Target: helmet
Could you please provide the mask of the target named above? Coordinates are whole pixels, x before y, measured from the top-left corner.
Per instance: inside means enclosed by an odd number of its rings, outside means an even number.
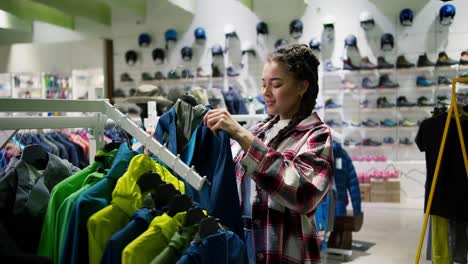
[[[442,6],[439,12],[440,23],[444,25],[450,25],[452,22],[456,13],[456,9],[454,5],[450,4],[446,4]]]
[[[133,65],[137,62],[138,58],[138,55],[136,51],[132,50],[128,50],[125,54],[125,59],[127,64],[132,65]]]
[[[191,47],[185,46],[181,49],[181,55],[183,60],[185,61],[189,61],[191,60],[193,55],[193,51]]]
[[[414,14],[412,10],[408,8],[404,8],[406,9],[401,10],[399,17],[400,18],[400,22],[402,26],[411,26],[413,22]]]
[[[214,44],[211,49],[212,53],[212,55],[213,57],[218,56],[224,56],[224,54],[222,46],[219,44]]]
[[[247,53],[249,53],[255,56],[256,56],[255,48],[253,44],[251,42],[247,41],[243,43],[242,44],[241,48],[242,52],[242,56],[243,55]]]
[[[275,42],[274,46],[276,50],[277,49],[285,46],[289,44],[288,43],[287,40],[283,39],[279,39]]]
[[[375,22],[373,16],[370,12],[366,11],[362,11],[364,12],[361,12],[360,17],[359,15],[360,23],[361,27],[365,30],[369,30],[373,28],[375,24]]]
[[[381,49],[385,51],[389,51],[389,50],[393,49],[394,45],[394,39],[393,35],[389,33],[386,33],[381,36]]]
[[[165,52],[164,50],[160,48],[157,48],[153,50],[152,53],[153,60],[158,64],[162,64],[164,62],[165,56]]]
[[[258,22],[256,26],[257,35],[262,34],[264,34],[265,35],[269,33],[268,26],[265,22],[261,21],[262,22]]]
[[[225,36],[226,38],[233,37],[237,37],[235,26],[232,24],[227,24],[224,26],[224,30]]]
[[[345,47],[357,47],[357,40],[356,36],[355,36],[351,34],[349,35],[345,38]]]
[[[335,20],[333,16],[329,15],[328,15],[324,18],[323,22],[324,28],[328,28],[333,29],[334,27]]]
[[[320,42],[318,40],[314,39],[312,39],[309,43],[309,47],[314,50],[320,51]]]
[[[139,35],[138,40],[139,46],[144,47],[146,47],[150,45],[151,41],[151,36],[147,33],[143,33]]]
[[[205,28],[199,27],[195,29],[194,32],[195,39],[198,40],[200,39],[205,40],[206,38],[206,33],[204,29]]]
[[[170,41],[169,40],[173,41],[177,41],[177,34],[176,30],[172,29],[170,29],[165,32],[165,37],[166,41]]]
[[[291,21],[289,28],[290,34],[294,39],[297,39],[301,37],[302,36],[303,28],[303,24],[301,20],[297,19]]]

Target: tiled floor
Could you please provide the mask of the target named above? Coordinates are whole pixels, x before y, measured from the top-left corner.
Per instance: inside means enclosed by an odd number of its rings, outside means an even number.
[[[353,251],[352,255],[346,262],[342,256],[329,256],[322,262],[332,264],[339,263],[374,264],[405,264],[414,263],[420,233],[424,217],[423,209],[416,205],[402,205],[363,203],[364,219],[364,223],[361,230],[353,235],[353,240],[358,240],[375,243],[375,245],[365,252]],[[424,243],[419,263],[432,263],[426,260],[426,244]]]

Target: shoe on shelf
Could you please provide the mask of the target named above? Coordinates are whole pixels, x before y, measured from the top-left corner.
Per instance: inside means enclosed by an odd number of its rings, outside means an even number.
[[[218,66],[214,64],[211,65],[212,69],[212,77],[222,77],[224,76],[223,72],[222,74]]]
[[[417,123],[406,118],[401,121],[400,122],[400,126],[405,127],[413,127],[417,125]]]
[[[394,121],[390,119],[386,118],[386,119],[380,121],[381,126],[386,127],[396,127],[397,125],[398,124]]]
[[[169,72],[168,75],[168,79],[180,79],[180,77],[178,73],[176,72],[178,71],[173,70]]]
[[[341,127],[342,125],[342,124],[338,122],[333,119],[331,119],[324,122],[330,127]]]
[[[394,67],[394,64],[392,64],[386,61],[384,57],[383,56],[379,56],[378,58],[378,62],[377,67],[379,69],[389,69]]]
[[[399,84],[390,80],[390,78],[388,74],[382,74],[379,79],[379,87],[382,88],[398,88],[399,86]]]
[[[362,120],[362,125],[366,127],[378,127],[379,125],[379,123],[369,118],[370,119],[367,119],[363,121]]]
[[[395,142],[393,138],[391,137],[384,137],[383,139],[383,143],[386,144],[394,144]]]
[[[350,120],[347,124],[349,125],[347,126],[359,127],[361,126],[361,122],[358,121],[358,120],[352,119],[354,120]]]
[[[377,141],[370,138],[365,138],[364,140],[363,138],[362,145],[365,146],[381,146],[382,144],[382,142]]]
[[[427,80],[425,76],[417,76],[416,83],[417,86],[422,87],[429,87],[434,85],[433,81]]]
[[[445,76],[438,76],[438,84],[441,85],[451,85],[451,83],[452,83],[450,79],[449,79]]]
[[[437,104],[444,105],[450,105],[450,101],[448,97],[444,95],[441,95],[437,96]]]
[[[134,81],[128,73],[122,73],[120,77],[121,82],[132,82]]]
[[[436,65],[439,66],[449,66],[453,65],[458,64],[458,61],[455,60],[450,58],[445,51],[443,51],[439,53],[438,58]]]
[[[435,63],[430,61],[426,53],[423,53],[425,54],[419,56],[417,63],[417,67],[432,67],[436,65]]]
[[[409,102],[406,97],[407,96],[401,96],[397,98],[397,106],[400,107],[411,107],[416,106],[416,103],[412,102]]]
[[[326,60],[324,63],[324,70],[328,72],[331,72],[339,70],[340,69],[336,67],[332,64],[331,60]]]
[[[157,80],[161,80],[166,79],[166,78],[162,72],[160,71],[159,71],[155,73],[154,79]]]
[[[325,108],[328,109],[332,109],[339,108],[342,106],[337,104],[333,101],[334,100],[330,98],[326,100],[325,103]]]
[[[142,80],[146,81],[150,81],[154,79],[153,78],[148,72],[143,72],[142,75]]]
[[[181,78],[185,79],[186,78],[194,78],[194,76],[191,72],[190,70],[186,69],[184,69],[181,74]]]
[[[468,51],[463,51],[461,54],[459,64],[462,65],[468,65]]]
[[[377,65],[373,64],[369,59],[367,56],[366,56],[361,59],[361,64],[360,66],[362,70],[372,70],[377,68]]]
[[[422,96],[417,99],[417,105],[422,107],[429,106],[433,106],[434,104],[429,102],[428,98],[424,96]]]
[[[198,66],[200,67],[197,67],[196,77],[197,76],[199,78],[205,78],[210,77],[210,74],[204,71],[202,67]]]
[[[409,138],[405,137],[405,138],[399,140],[399,143],[405,145],[412,145],[413,143]]]
[[[239,76],[239,73],[231,66],[227,68],[227,75],[230,77],[234,77]]]
[[[341,83],[341,85],[340,85],[342,89],[354,89],[356,88],[356,84],[355,84],[352,82],[348,80],[342,80]]]
[[[351,58],[348,58],[343,60],[343,69],[346,70],[358,70],[361,68],[358,66],[354,65],[350,59]]]
[[[395,106],[395,104],[394,103],[390,103],[387,99],[386,97],[379,97],[377,100],[377,108],[390,108]]]
[[[401,56],[398,56],[396,64],[397,64],[397,68],[410,68],[415,66],[415,64],[408,61],[407,60],[404,55],[399,55]]]
[[[372,81],[369,77],[365,77],[364,79],[363,77],[362,84],[362,88],[369,89],[374,89],[378,87],[378,84]]]
[[[347,146],[357,146],[361,145],[361,142],[359,142],[353,139],[347,139],[344,141],[344,145]]]

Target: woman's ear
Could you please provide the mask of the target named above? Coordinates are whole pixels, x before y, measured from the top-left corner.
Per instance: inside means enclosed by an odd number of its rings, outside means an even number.
[[[303,80],[299,82],[298,91],[300,96],[302,97],[306,92],[309,86],[309,81],[307,80]]]

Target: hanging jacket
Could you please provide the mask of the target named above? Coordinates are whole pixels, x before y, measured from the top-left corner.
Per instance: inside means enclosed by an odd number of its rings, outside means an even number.
[[[182,256],[185,250],[187,249],[194,237],[197,233],[199,229],[199,223],[191,226],[185,226],[181,227],[178,231],[174,233],[169,242],[167,247],[158,255],[153,260],[150,264],[169,264],[176,263]]]
[[[190,137],[188,144],[182,148],[181,158],[188,166],[194,166],[196,171],[202,176],[206,176],[211,185],[205,183],[200,191],[195,190],[192,186],[186,183],[186,194],[193,197],[194,201],[200,204],[201,207],[207,210],[208,214],[214,217],[219,218],[221,223],[237,234],[242,238],[244,237],[242,223],[241,212],[234,171],[234,165],[230,145],[230,139],[227,133],[220,130],[216,136],[201,120],[197,125]],[[160,117],[155,134],[156,139],[163,144],[167,144],[167,148],[174,154],[178,154],[178,144],[177,125],[182,123],[180,117],[195,116],[195,113],[177,112],[177,107],[174,107]],[[189,124],[193,120],[188,119],[183,124]]]
[[[43,220],[46,213],[51,191],[56,184],[71,175],[79,171],[79,169],[68,162],[48,152],[48,161],[44,171],[40,171],[18,156],[11,159],[10,163],[0,175],[0,221],[3,221],[5,228],[10,232],[10,236],[16,240],[17,244],[20,249],[30,253],[36,253],[41,233]]]
[[[59,248],[58,244],[60,240],[60,235],[56,228],[61,227],[55,223],[59,220],[64,222],[66,227],[67,220],[63,219],[57,219],[56,214],[65,199],[72,194],[81,188],[83,183],[89,175],[98,169],[98,167],[110,168],[113,160],[118,150],[116,150],[106,153],[100,150],[95,154],[103,162],[96,161],[87,167],[64,180],[57,184],[53,189],[51,193],[42,229],[38,250],[39,255],[51,257],[56,264],[58,262]]]
[[[111,204],[96,213],[89,218],[87,225],[88,229],[89,263],[91,264],[100,263],[102,257],[107,243],[114,233],[126,226],[135,212],[142,208],[144,197],[137,183],[141,175],[150,171],[154,172],[161,176],[162,180],[173,185],[178,190],[182,193],[185,193],[184,187],[184,183],[179,181],[164,167],[156,162],[148,155],[141,154],[134,157],[130,162],[128,169],[122,177],[118,180],[112,195],[112,200]]]
[[[88,241],[87,222],[90,216],[110,204],[112,197],[112,193],[117,181],[126,171],[130,161],[134,157],[134,153],[130,150],[127,144],[123,142],[120,146],[110,169],[105,178],[83,193],[80,196],[74,205],[71,213],[65,238],[65,243],[62,249],[59,258],[59,263],[66,264],[78,264],[89,262],[88,251]]]
[[[335,166],[335,172],[334,177],[338,194],[337,196],[336,209],[336,216],[346,216],[346,207],[348,203],[348,191],[351,198],[352,205],[353,209],[353,215],[357,216],[361,214],[361,197],[358,179],[355,170],[354,166],[351,159],[347,153],[342,147],[340,143],[333,143],[333,153],[335,161],[335,164],[339,164],[341,161],[341,167]]]
[[[175,232],[182,227],[186,212],[179,212],[172,217],[164,213],[164,214],[153,219],[148,229],[136,239],[129,244],[124,250],[122,254],[122,264],[145,263],[149,263],[168,246],[169,241]]]
[[[248,263],[245,246],[244,242],[234,233],[230,231],[218,230],[218,232],[207,237],[194,240],[187,249],[184,254],[176,263],[179,264],[228,264],[232,263],[241,264]]]

